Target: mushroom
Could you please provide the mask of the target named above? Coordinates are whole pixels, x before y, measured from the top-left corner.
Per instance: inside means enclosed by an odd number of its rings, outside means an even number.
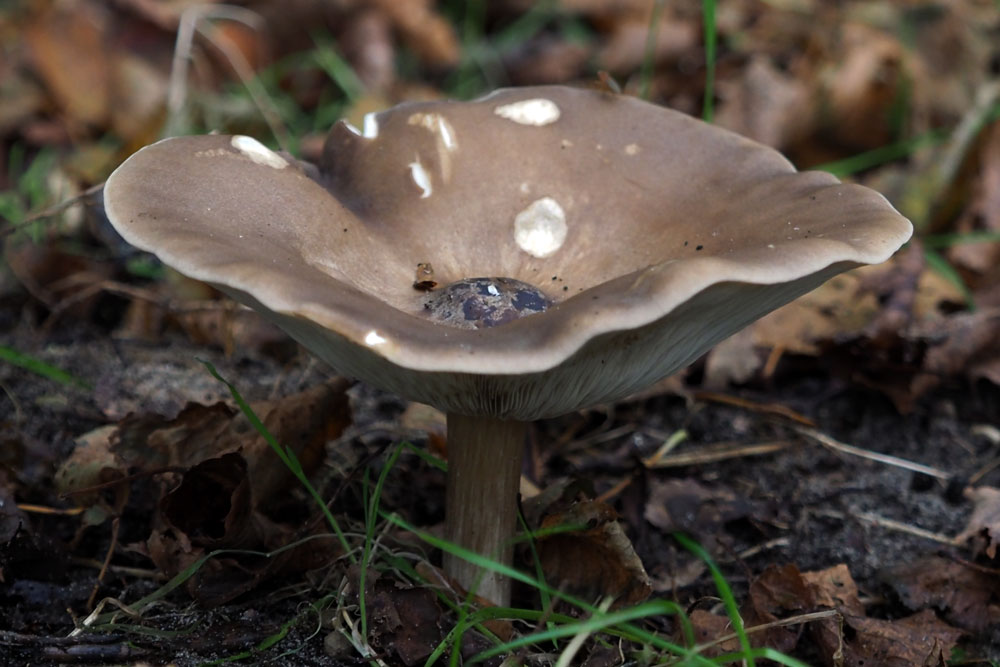
[[[550,86],[501,90],[475,101],[404,104],[366,117],[361,130],[341,121],[329,133],[318,169],[277,153],[246,136],[195,136],[168,139],[140,150],[113,172],[104,189],[108,217],[126,240],[191,277],[210,283],[273,321],[340,372],[443,410],[448,416],[447,534],[456,544],[510,564],[526,423],[624,397],[686,366],[717,342],[848,268],[884,261],[911,236],[912,227],[879,193],[820,172],[798,172],[778,152],[730,132],[633,98],[597,91]],[[510,581],[458,558],[446,557],[445,569],[461,584],[500,605],[509,602]]]

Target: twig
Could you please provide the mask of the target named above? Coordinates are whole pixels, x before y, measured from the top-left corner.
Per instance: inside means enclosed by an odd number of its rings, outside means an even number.
[[[796,427],[795,430],[801,434],[833,450],[916,472],[947,481],[951,479],[952,475],[939,469],[910,461],[897,457],[860,448],[840,442],[831,437],[812,428]]]
[[[120,517],[115,516],[112,521],[110,542],[104,559],[99,570],[98,575],[87,601],[87,607],[92,608],[97,595],[103,582],[104,578],[107,573],[114,553],[117,546],[120,527]]]
[[[855,515],[858,519],[879,527],[888,529],[935,541],[953,547],[961,547],[963,543],[951,537],[897,521],[868,512],[863,512]]]
[[[722,442],[700,447],[698,451],[687,452],[662,457],[655,461],[650,462],[644,461],[648,468],[658,468],[677,467],[710,463],[736,458],[769,454],[794,446],[797,442],[790,440],[780,440],[768,442],[751,444],[745,444],[730,442]]]
[[[815,426],[815,421],[784,405],[772,403],[762,403],[726,394],[706,391],[697,391],[692,395],[696,400],[719,403],[743,408],[751,411],[784,418],[798,424],[811,427]]]
[[[744,560],[749,558],[763,551],[778,547],[785,547],[789,546],[790,542],[789,538],[785,537],[780,537],[762,543],[749,548],[737,554],[739,559]]]
[[[962,547],[963,543],[949,536],[927,530],[868,512],[848,513],[832,510],[815,510],[811,513],[820,516],[828,517],[844,521],[850,517],[877,527],[904,533],[930,540],[953,547]]]
[[[822,611],[803,614],[767,623],[745,628],[745,633],[748,635],[765,631],[772,628],[813,622],[830,618],[839,618],[841,615],[839,611],[831,609]],[[695,652],[700,653],[707,649],[738,638],[737,633],[731,633],[695,647]]]
[[[90,203],[84,200],[101,191],[104,186],[104,182],[101,182],[68,199],[48,207],[36,213],[30,215],[24,219],[7,227],[0,232],[0,240],[1,240],[34,223],[58,215],[76,204],[86,205]]]

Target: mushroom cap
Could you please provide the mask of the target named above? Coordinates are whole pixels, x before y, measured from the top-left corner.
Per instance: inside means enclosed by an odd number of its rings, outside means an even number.
[[[525,420],[546,417],[621,398],[682,368],[720,340],[848,268],[885,260],[911,236],[912,226],[879,193],[820,172],[799,172],[776,151],[720,128],[634,98],[588,90],[551,86],[502,90],[472,102],[408,103],[368,116],[362,131],[340,121],[330,132],[318,170],[273,152],[249,137],[212,135],[167,139],[136,152],[111,175],[104,189],[108,218],[127,241],[193,278],[208,282],[271,319],[340,372],[450,412]],[[428,318],[426,293],[414,288],[415,270],[428,263],[441,286],[469,278],[509,278],[536,286],[553,303],[547,310],[490,328],[461,329]]]

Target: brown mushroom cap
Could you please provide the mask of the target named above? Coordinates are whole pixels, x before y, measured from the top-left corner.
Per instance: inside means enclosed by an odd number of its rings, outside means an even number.
[[[683,367],[721,339],[849,267],[884,261],[909,238],[913,227],[878,193],[819,172],[798,173],[778,152],[720,128],[629,97],[556,86],[502,90],[476,101],[404,104],[369,117],[363,132],[341,122],[332,129],[316,181],[303,168],[247,137],[204,136],[169,139],[140,150],[113,173],[105,186],[106,213],[126,240],[186,274],[215,285],[270,318],[339,371],[447,411],[529,420],[620,398]],[[546,311],[487,329],[462,329],[432,321],[426,314],[427,293],[413,287],[419,264],[432,264],[435,282],[443,286],[467,278],[509,278],[534,285],[554,303]]]

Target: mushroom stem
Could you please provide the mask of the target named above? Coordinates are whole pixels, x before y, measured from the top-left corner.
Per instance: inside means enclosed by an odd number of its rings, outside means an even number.
[[[516,526],[516,506],[523,456],[526,422],[449,414],[447,419],[448,459],[446,514],[448,540],[458,545],[509,566],[513,560],[513,537]],[[510,580],[500,574],[483,569],[459,557],[445,554],[444,570],[463,587],[500,606],[508,605],[510,598]]]

